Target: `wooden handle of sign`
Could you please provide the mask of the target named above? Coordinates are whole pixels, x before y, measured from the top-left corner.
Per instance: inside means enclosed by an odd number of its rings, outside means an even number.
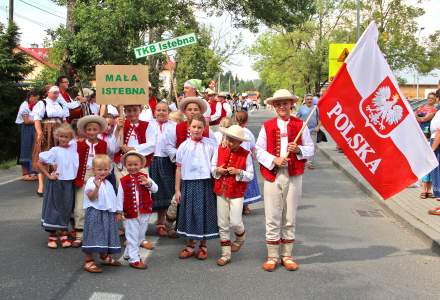
[[[303,125],[301,129],[295,138],[293,142],[294,143],[296,144],[310,120],[312,116],[316,110],[317,109],[317,105],[315,105],[312,109]]]

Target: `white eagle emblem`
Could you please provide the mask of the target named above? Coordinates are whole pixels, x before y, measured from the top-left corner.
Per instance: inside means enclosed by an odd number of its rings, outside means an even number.
[[[368,105],[366,109],[369,114],[368,117],[371,123],[375,125],[379,125],[380,129],[383,130],[386,128],[385,123],[388,125],[393,125],[397,124],[402,119],[403,115],[403,107],[397,104],[399,97],[397,94],[391,95],[391,90],[389,86],[385,86],[379,88],[376,92],[372,101],[372,105]]]

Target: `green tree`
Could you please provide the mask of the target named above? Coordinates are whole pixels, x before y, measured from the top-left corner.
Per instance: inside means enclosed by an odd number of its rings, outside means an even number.
[[[25,91],[20,87],[26,76],[32,71],[32,67],[28,63],[27,58],[23,52],[16,52],[13,50],[17,47],[19,40],[19,35],[18,27],[14,24],[10,24],[7,29],[0,23],[0,105],[2,109],[0,111],[0,121],[2,125],[0,132],[0,144],[4,146],[0,148],[0,161],[4,161],[12,158],[16,156],[18,147],[19,137],[18,129],[14,122],[19,105],[24,99],[25,95]]]

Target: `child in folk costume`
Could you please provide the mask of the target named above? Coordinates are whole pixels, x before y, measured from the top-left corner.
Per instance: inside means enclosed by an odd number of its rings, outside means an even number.
[[[112,161],[107,155],[97,154],[93,160],[92,165],[94,176],[88,179],[84,189],[84,201],[85,217],[83,241],[82,249],[85,254],[84,270],[93,273],[101,273],[102,269],[96,266],[92,253],[99,253],[102,264],[110,266],[120,266],[121,264],[112,257],[112,254],[121,252],[120,238],[119,239],[117,222],[122,221],[122,204],[117,199],[116,194],[110,182],[106,178],[110,173]]]
[[[119,164],[121,155],[129,151],[134,150],[146,156],[148,152],[150,154],[154,152],[154,143],[147,143],[147,130],[149,123],[145,121],[139,119],[142,107],[141,105],[124,105],[125,120],[123,120],[120,115],[118,126],[119,128],[123,128],[123,144],[120,146],[121,150],[118,154],[115,155],[115,162]],[[145,167],[148,167],[152,159],[152,155],[150,155],[146,158],[146,163]]]
[[[158,192],[152,195],[153,201],[153,211],[158,213],[158,217],[156,229],[158,236],[167,236],[168,234],[165,223],[166,211],[175,192],[174,190],[175,184],[175,165],[171,160],[169,156],[167,137],[171,135],[175,135],[176,127],[176,123],[168,120],[169,109],[167,103],[163,102],[160,102],[155,105],[155,110],[154,112],[155,118],[150,121],[147,130],[147,135],[149,138],[149,142],[154,144],[155,146],[152,150],[155,152],[149,170],[149,174],[153,181],[156,182],[159,188]],[[173,156],[176,155],[174,151]]]
[[[125,234],[127,239],[127,244],[124,255],[124,258],[128,259],[130,266],[137,269],[147,269],[146,264],[140,259],[139,252],[139,247],[144,247],[148,246],[145,237],[148,228],[148,224],[152,211],[152,205],[151,192],[154,193],[158,191],[158,186],[146,173],[142,173],[141,170],[145,164],[146,160],[144,155],[135,151],[129,151],[122,156],[121,161],[129,174],[121,178],[117,196],[119,201],[123,206]]]
[[[295,144],[295,137],[300,133],[303,126],[303,121],[295,117],[290,116],[291,108],[294,103],[294,97],[288,90],[277,90],[272,97],[267,99],[266,103],[274,106],[277,117],[267,121],[263,124],[256,143],[256,154],[264,180],[264,200],[266,224],[266,242],[268,254],[267,260],[262,266],[265,271],[274,271],[281,255],[281,263],[288,270],[293,271],[298,269],[298,264],[294,261],[292,256],[293,244],[295,240],[295,226],[297,206],[302,194],[302,176],[307,158],[313,155],[314,148],[307,125]]]
[[[248,182],[252,180],[254,176],[254,172],[252,158],[249,151],[239,145],[244,141],[248,141],[243,128],[237,125],[233,125],[226,129],[221,128],[220,131],[224,134],[226,147],[220,144],[212,159],[211,166],[212,173],[215,180],[214,187],[214,191],[217,196],[217,215],[222,253],[217,262],[218,266],[223,266],[231,261],[231,252],[238,252],[245,241],[245,230],[242,219],[243,203],[243,199]],[[231,229],[235,234],[237,240],[231,243],[230,233]]]
[[[61,125],[69,115],[69,110],[66,105],[65,107],[57,100],[60,92],[59,88],[56,86],[49,86],[47,92],[47,96],[45,99],[38,101],[32,110],[32,115],[34,120],[35,132],[36,136],[35,137],[32,155],[32,164],[37,165],[39,158],[39,153],[50,149],[55,145],[55,141],[53,133],[55,129]],[[38,185],[37,194],[42,197],[43,195],[43,174],[38,174]]]
[[[89,115],[78,120],[77,127],[80,134],[83,138],[78,139],[76,144],[79,157],[79,166],[77,175],[74,183],[77,189],[76,194],[74,214],[74,228],[76,232],[76,236],[75,240],[72,244],[73,247],[80,247],[82,243],[82,235],[84,223],[84,210],[83,206],[84,192],[84,185],[88,180],[90,178],[94,176],[92,170],[92,162],[96,155],[101,154],[114,153],[117,145],[113,140],[113,143],[108,142],[108,143],[98,138],[98,135],[102,132],[106,130],[107,126],[105,119],[99,116]]]
[[[59,236],[62,248],[66,248],[71,246],[71,242],[69,241],[67,232],[71,214],[74,204],[74,200],[75,192],[73,183],[77,173],[78,167],[78,155],[76,151],[75,143],[70,141],[74,138],[74,130],[67,124],[63,124],[54,131],[55,138],[58,145],[53,147],[48,151],[40,152],[38,166],[41,171],[47,178],[45,187],[41,221],[44,229],[49,232],[48,247],[53,249],[58,247],[57,242],[57,232],[59,232]],[[50,165],[52,170],[47,169],[46,165]]]
[[[19,124],[20,128],[20,149],[18,159],[18,164],[20,164],[22,169],[23,180],[37,180],[37,175],[33,169],[32,164],[32,148],[34,143],[35,135],[35,130],[33,118],[31,111],[39,99],[39,95],[37,91],[32,90],[27,93],[27,99],[20,105],[15,124]]]
[[[186,140],[182,143],[177,151],[176,158],[177,163],[175,196],[176,200],[180,205],[178,214],[177,229],[177,234],[188,239],[187,245],[181,251],[179,255],[181,259],[187,258],[195,255],[198,259],[202,260],[206,259],[208,255],[206,243],[208,239],[218,238],[217,212],[215,195],[213,189],[211,175],[211,160],[217,148],[216,142],[202,135],[207,125],[205,118],[201,115],[194,115],[190,124],[190,130],[191,138]],[[195,240],[200,240],[200,245],[197,253],[194,252]]]
[[[247,186],[246,192],[244,196],[243,207],[243,215],[250,215],[251,211],[248,205],[261,201],[261,195],[259,187],[257,175],[251,181]],[[242,147],[251,152],[252,157],[255,158],[254,154],[255,148],[255,138],[253,134],[246,126],[248,119],[248,115],[246,111],[240,111],[235,114],[235,120],[239,126],[243,128],[248,141],[244,141],[241,145]],[[255,174],[255,167],[254,170]]]

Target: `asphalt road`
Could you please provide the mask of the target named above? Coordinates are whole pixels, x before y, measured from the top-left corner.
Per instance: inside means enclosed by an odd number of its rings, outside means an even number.
[[[176,258],[185,241],[162,238],[157,241],[156,248],[148,258],[149,269],[145,271],[135,270],[125,266],[118,268],[104,268],[105,273],[94,275],[82,271],[82,255],[79,249],[63,249],[51,250],[46,247],[46,235],[39,225],[41,198],[36,197],[34,183],[13,182],[0,186],[0,299],[214,299],[440,299],[440,259],[427,244],[414,235],[411,230],[383,212],[377,204],[366,196],[328,161],[318,154],[316,169],[305,173],[304,180],[304,194],[298,213],[295,254],[301,270],[290,273],[279,267],[273,274],[265,272],[259,268],[266,255],[264,240],[264,212],[261,205],[256,205],[251,216],[245,217],[248,239],[241,252],[233,256],[233,263],[222,268],[216,266],[215,261],[219,252],[218,241],[209,241],[209,259],[203,262],[193,259],[183,261]],[[251,116],[251,129],[258,132],[262,120],[268,117],[268,113],[257,113]]]

